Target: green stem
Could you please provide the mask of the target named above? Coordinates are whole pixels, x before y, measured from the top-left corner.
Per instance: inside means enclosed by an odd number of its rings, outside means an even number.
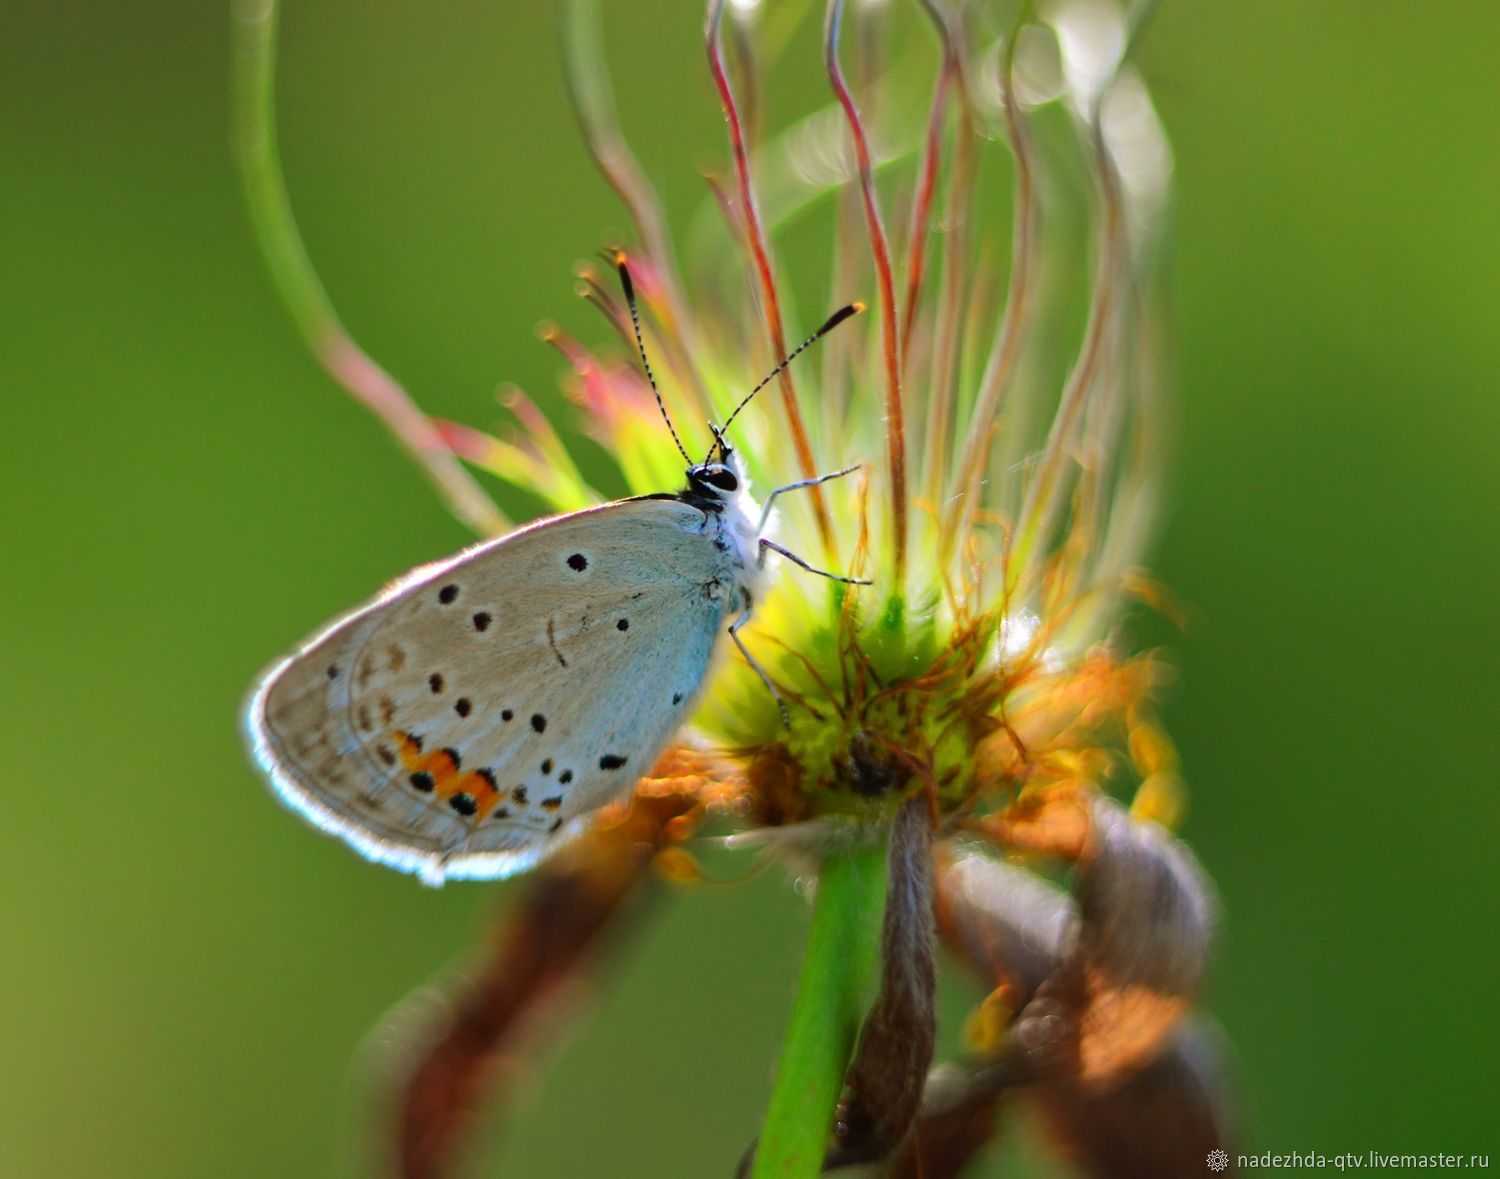
[[[783,1042],[778,1072],[756,1153],[752,1179],[801,1179],[819,1175],[847,1068],[865,1011],[877,964],[886,882],[885,848],[863,847],[830,854],[823,862],[801,977]]]

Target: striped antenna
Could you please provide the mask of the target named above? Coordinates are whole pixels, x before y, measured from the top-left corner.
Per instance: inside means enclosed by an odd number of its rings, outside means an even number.
[[[634,287],[628,267],[628,261],[624,251],[615,252],[614,258],[629,309],[635,337],[647,380],[650,385],[663,418],[679,451],[690,466],[692,461],[682,444],[655,381],[647,355],[642,335]]]
[[[818,340],[848,319],[865,310],[865,305],[859,301],[845,306],[835,312],[810,336],[787,355],[747,394],[743,397],[720,429],[714,432],[719,443],[722,447],[722,434],[757,393],[785,370],[793,360]]]

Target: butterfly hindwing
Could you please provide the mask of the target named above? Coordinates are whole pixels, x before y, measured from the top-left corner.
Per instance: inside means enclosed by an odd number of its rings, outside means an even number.
[[[413,574],[327,629],[269,672],[252,698],[248,723],[257,757],[286,802],[371,857],[426,877],[506,875],[529,865],[647,771],[685,716],[705,676],[725,616],[721,598],[711,586],[721,557],[704,531],[704,513],[673,498],[624,501],[545,521]]]

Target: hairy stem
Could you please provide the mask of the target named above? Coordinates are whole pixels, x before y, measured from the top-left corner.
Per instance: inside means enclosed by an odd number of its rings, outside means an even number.
[[[752,1179],[799,1179],[819,1175],[828,1145],[830,1130],[875,973],[886,884],[885,849],[862,847],[833,852],[823,861],[802,972],[783,1043],[775,1084],[755,1157]]]
[[[300,333],[324,369],[381,420],[400,443],[423,467],[456,516],[482,536],[504,532],[509,522],[452,454],[433,425],[411,399],[403,388],[356,344],[343,327],[309,257],[293,217],[282,174],[275,129],[275,46],[278,12],[276,0],[235,0],[233,113],[237,155],[248,208],[261,250],[278,292]]]

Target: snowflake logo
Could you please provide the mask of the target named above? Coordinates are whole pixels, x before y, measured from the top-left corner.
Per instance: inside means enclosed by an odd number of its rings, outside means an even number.
[[[1216,1149],[1209,1152],[1207,1156],[1207,1165],[1210,1170],[1217,1173],[1226,1170],[1229,1164],[1229,1157],[1223,1149]]]

